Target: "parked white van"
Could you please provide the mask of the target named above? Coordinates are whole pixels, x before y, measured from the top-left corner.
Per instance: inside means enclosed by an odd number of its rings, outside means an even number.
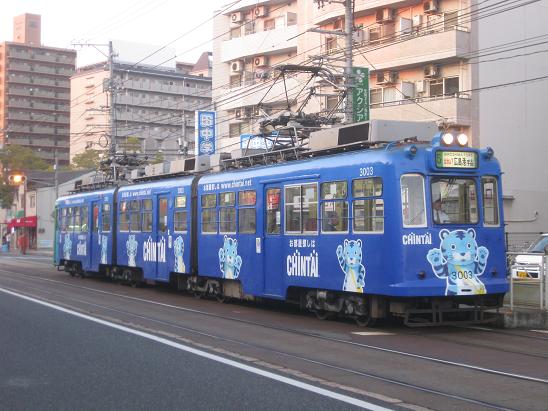
[[[543,263],[543,257],[548,254],[548,233],[544,233],[523,253],[528,253],[522,255],[520,254],[516,255],[511,270],[513,278],[529,278],[538,279],[539,275],[540,267]]]

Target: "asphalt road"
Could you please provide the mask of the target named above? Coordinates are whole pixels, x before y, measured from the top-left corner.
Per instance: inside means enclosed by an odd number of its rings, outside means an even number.
[[[9,290],[63,307],[76,312],[150,334],[288,378],[393,409],[480,410],[545,410],[548,402],[548,334],[527,330],[506,330],[472,327],[407,328],[396,322],[383,322],[377,328],[363,329],[344,321],[319,321],[308,314],[274,304],[221,303],[211,300],[201,300],[161,287],[132,288],[98,279],[75,278],[51,268],[50,259],[37,256],[25,258],[0,257],[0,289]],[[64,320],[50,322],[25,311],[50,312],[50,308],[38,305],[33,309],[19,307],[20,303],[6,303],[17,308],[16,312],[0,304],[0,358],[13,358],[14,345],[43,340],[53,347],[47,355],[69,376],[46,397],[47,388],[34,398],[52,398],[54,409],[63,409],[63,395],[78,397],[82,402],[70,402],[70,408],[86,406],[91,399],[91,407],[104,408],[128,404],[127,408],[151,408],[266,409],[274,407],[348,409],[350,405],[251,373],[167,346],[163,343],[54,311],[47,315]],[[37,372],[43,358],[26,347],[15,364],[29,356],[30,371]],[[0,365],[0,389],[19,383],[25,386],[25,379],[17,380],[19,374],[4,375]],[[5,345],[3,329],[32,324],[31,328],[11,332],[21,336]],[[24,392],[10,390],[10,400],[30,401]],[[49,388],[65,374],[59,370]],[[59,321],[67,330],[52,331]],[[0,404],[7,397],[0,390]],[[24,306],[37,304],[23,300]],[[71,360],[65,360],[65,347]],[[0,302],[7,294],[0,292]],[[41,401],[44,409],[49,403]]]
[[[273,410],[288,409],[340,410],[352,408],[351,405],[179,350],[156,342],[80,318],[4,293],[0,297],[0,401],[4,410],[72,410],[125,409],[129,410],[148,409],[269,409]]]

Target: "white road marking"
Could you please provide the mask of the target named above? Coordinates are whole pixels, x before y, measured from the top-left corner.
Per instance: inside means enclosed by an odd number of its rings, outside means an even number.
[[[43,301],[14,292],[0,287],[0,291],[13,296],[45,306],[70,315],[87,320],[147,339],[202,357],[230,366],[255,374],[311,392],[372,411],[390,411],[390,409],[336,392],[321,388],[290,378],[286,377],[232,360],[163,338],[104,320],[74,311]]]
[[[361,332],[350,332],[353,334],[363,336],[378,336],[395,335],[395,333],[386,332],[378,331],[363,331]]]
[[[535,332],[548,334],[548,330],[531,330],[529,331]]]

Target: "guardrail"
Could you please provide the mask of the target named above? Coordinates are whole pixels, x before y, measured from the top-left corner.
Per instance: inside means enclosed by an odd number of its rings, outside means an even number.
[[[510,285],[510,291],[506,299],[512,310],[516,307],[538,309],[542,311],[548,311],[548,283],[547,279],[548,271],[548,256],[537,253],[517,252],[507,252],[507,258],[509,271]],[[540,262],[522,263],[515,263],[515,258],[517,255],[534,257]]]

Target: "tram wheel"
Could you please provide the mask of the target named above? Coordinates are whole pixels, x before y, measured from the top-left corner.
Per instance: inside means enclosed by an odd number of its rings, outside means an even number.
[[[314,312],[317,318],[322,321],[330,319],[332,317],[332,313],[328,312],[330,311],[322,310],[315,310]]]
[[[226,296],[224,294],[220,293],[219,293],[215,295],[216,300],[220,303],[224,303],[226,300]]]
[[[374,325],[376,321],[377,320],[368,315],[363,315],[361,316],[355,316],[354,319],[357,325],[361,327],[370,327]]]

